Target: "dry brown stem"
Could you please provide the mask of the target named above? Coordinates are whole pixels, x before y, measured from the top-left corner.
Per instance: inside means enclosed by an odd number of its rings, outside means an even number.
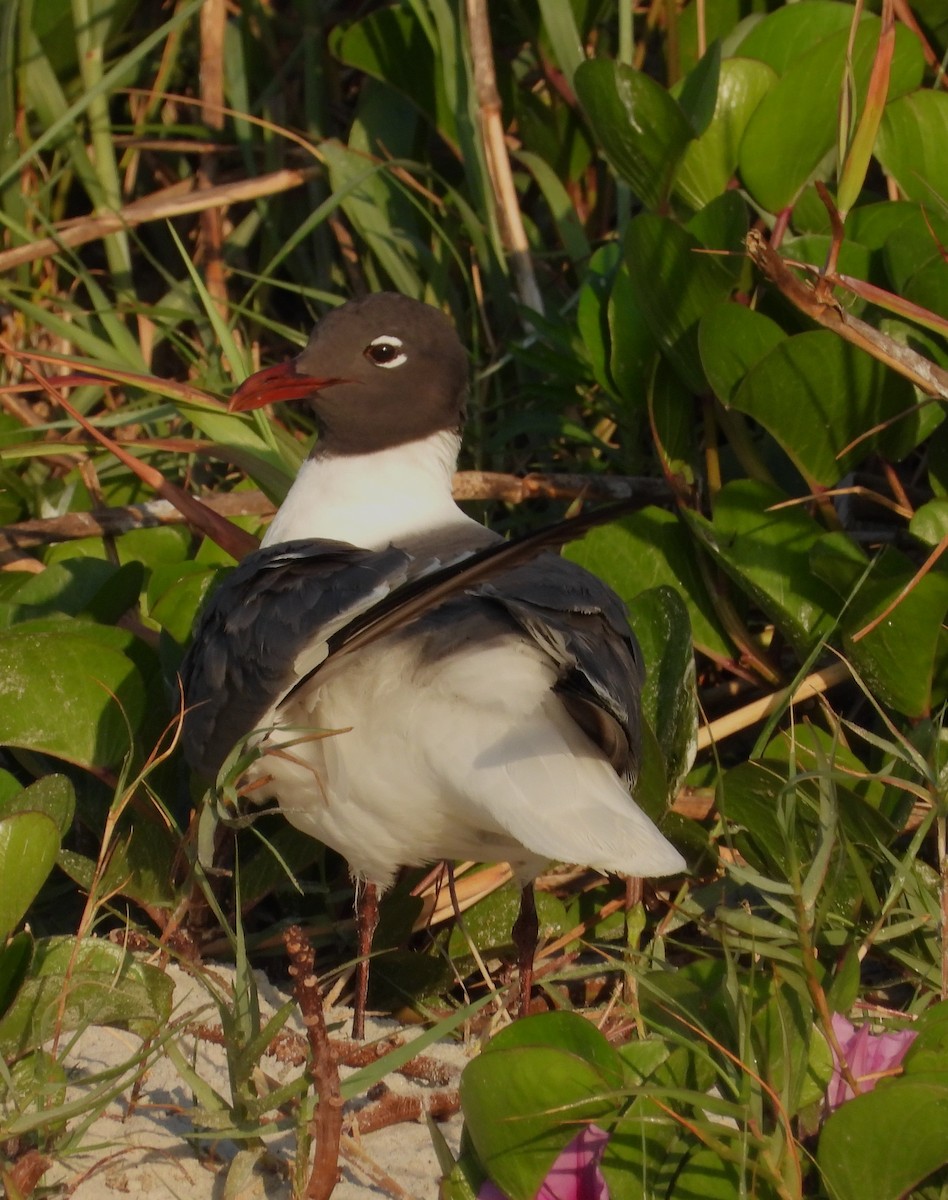
[[[543,313],[543,303],[535,276],[504,135],[500,97],[497,87],[490,31],[487,0],[467,0],[468,26],[474,74],[474,81],[479,110],[481,137],[488,171],[500,220],[503,240],[509,254],[519,297],[525,307]]]
[[[457,1090],[435,1092],[427,1096],[397,1094],[389,1090],[384,1084],[380,1084],[373,1103],[359,1112],[353,1119],[353,1127],[362,1136],[398,1123],[419,1121],[428,1116],[437,1121],[447,1120],[461,1109]]]
[[[125,229],[133,228],[149,221],[169,219],[218,207],[280,193],[299,186],[318,175],[320,167],[309,167],[296,169],[282,169],[262,176],[201,188],[196,180],[188,180],[132,202],[115,213],[87,216],[63,221],[56,226],[57,232],[54,237],[44,238],[0,252],[0,271],[7,271],[16,266],[54,255],[65,247],[76,247]]]
[[[948,372],[913,350],[845,311],[832,297],[826,279],[814,286],[797,277],[782,257],[765,240],[760,231],[752,229],[746,239],[748,254],[757,267],[781,292],[792,303],[814,321],[870,354],[907,378],[928,395],[948,400]]]

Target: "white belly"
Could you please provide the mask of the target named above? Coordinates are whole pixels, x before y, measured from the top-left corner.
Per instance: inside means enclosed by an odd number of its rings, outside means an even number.
[[[266,752],[250,770],[251,780],[269,780],[257,795],[273,795],[290,823],[343,854],[353,873],[386,888],[400,866],[420,865],[443,858],[509,862],[524,881],[533,877],[549,859],[556,859],[636,874],[663,874],[681,870],[683,861],[635,804],[603,755],[577,727],[552,690],[556,669],[543,651],[500,621],[465,621],[458,629],[436,619],[420,641],[415,627],[346,656],[317,676],[314,685],[289,701],[278,714],[279,726],[264,741]]]

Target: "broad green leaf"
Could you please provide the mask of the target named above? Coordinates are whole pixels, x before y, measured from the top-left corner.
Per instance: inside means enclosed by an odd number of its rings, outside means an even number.
[[[641,592],[630,604],[630,618],[643,653],[646,675],[642,696],[643,712],[658,740],[664,761],[669,794],[675,796],[694,761],[698,719],[694,658],[688,611],[679,593],[667,585]]]
[[[519,912],[521,893],[516,883],[512,883],[491,893],[464,914],[464,928],[456,927],[452,930],[448,943],[448,957],[457,968],[471,952],[471,941],[483,955],[492,957],[499,951],[509,952],[513,945],[512,930]],[[538,892],[536,898],[541,940],[553,940],[568,931],[564,903],[553,895]],[[471,969],[476,965],[471,959]]]
[[[880,1084],[873,1090],[845,1102],[827,1121],[820,1136],[817,1160],[833,1195],[840,1200],[899,1200],[921,1181],[948,1162],[948,1076],[944,1083],[918,1081],[908,1077]]]
[[[915,1036],[902,1062],[903,1073],[908,1077],[928,1076],[944,1074],[948,1084],[948,1000],[932,1005],[911,1028]]]
[[[893,290],[903,297],[948,319],[948,273],[943,255],[944,248],[948,243],[948,220],[936,211],[929,211],[927,202],[916,209],[914,205],[884,242],[884,260]]]
[[[726,189],[737,168],[740,145],[746,128],[757,106],[776,81],[776,73],[765,64],[750,58],[732,58],[724,61],[721,65],[716,107],[710,124],[685,150],[674,181],[674,191],[697,209],[705,205]]]
[[[696,353],[697,322],[707,310],[730,294],[741,266],[725,257],[703,253],[707,245],[670,219],[643,213],[631,222],[626,237],[626,261],[632,281],[648,299],[644,312],[653,336],[684,382],[695,392],[704,391],[705,384]],[[721,249],[733,249],[729,246],[714,246]]]
[[[615,387],[624,400],[640,410],[644,409],[658,348],[646,315],[648,296],[632,279],[627,266],[623,261],[615,273],[608,303],[609,370]]]
[[[624,1074],[620,1057],[593,1024],[567,1011],[523,1019],[500,1033],[462,1072],[460,1091],[466,1131],[491,1179],[513,1200],[532,1200],[559,1151],[574,1137],[581,1123],[606,1120],[619,1107],[615,1091],[623,1085]]]
[[[811,1013],[801,1002],[800,994],[791,987],[774,985],[769,999],[753,1017],[753,1031],[759,1054],[758,1068],[780,1097],[782,1104],[790,1117],[823,1097],[832,1076],[833,1056],[825,1039],[814,1026]]]
[[[694,135],[688,119],[666,90],[642,72],[605,58],[583,62],[576,71],[574,82],[577,94],[602,150],[620,177],[628,183],[648,208],[658,208],[666,198],[674,172],[685,148]]]
[[[687,75],[680,86],[673,89],[673,94],[691,125],[695,137],[700,137],[706,130],[716,110],[722,68],[720,42],[714,41],[700,61]]]
[[[176,856],[181,848],[168,830],[152,821],[142,820],[113,840],[107,866],[101,880],[101,894],[120,894],[149,907],[171,909],[180,897],[173,885]],[[93,883],[96,866],[94,860],[64,849],[60,855],[60,867],[87,892]]]
[[[894,177],[904,195],[928,206],[943,205],[948,197],[948,164],[943,149],[948,139],[948,96],[941,90],[921,89],[897,99],[886,107],[876,145],[876,154],[884,169]]]
[[[205,599],[220,577],[219,569],[195,562],[168,565],[155,570],[152,574],[147,593],[149,618],[161,626],[179,646],[184,646],[188,640],[197,616]]]
[[[739,55],[759,60],[767,64],[779,75],[783,75],[792,64],[809,55],[827,36],[848,32],[852,18],[852,10],[829,0],[802,0],[796,4],[780,6],[763,20],[752,26],[738,44]]]
[[[740,174],[751,195],[766,210],[775,214],[791,204],[804,186],[815,177],[827,177],[833,167],[832,156],[836,142],[837,111],[849,33],[847,27],[819,42],[805,55],[792,63],[779,81],[760,102],[749,122],[740,148]],[[898,27],[889,94],[895,96],[919,84],[924,66],[917,40],[902,26]],[[860,106],[864,97],[879,34],[880,21],[870,15],[860,23],[853,50],[853,70]],[[779,153],[775,153],[775,136],[779,142]]]
[[[153,1036],[170,1018],[173,987],[171,979],[157,968],[139,962],[122,948],[96,939],[86,939],[78,943],[72,937],[55,937],[36,943],[32,966],[13,1003],[0,1022],[0,1054],[17,1056],[50,1040],[60,1023],[64,1032],[92,1025],[112,1025],[128,1028],[142,1036]]]
[[[742,762],[726,772],[718,795],[721,812],[729,822],[738,827],[732,834],[735,844],[749,863],[769,876],[784,879],[790,874],[792,861],[788,843],[788,830],[778,810],[778,800],[785,782],[775,768],[758,762]],[[801,837],[797,846],[797,857],[802,858],[806,851],[799,828],[793,832]]]
[[[726,1159],[715,1150],[697,1145],[683,1156],[683,1160],[675,1174],[674,1193],[676,1200],[731,1200],[739,1196],[752,1194],[756,1200],[776,1200],[779,1193],[747,1163],[742,1170],[741,1164]]]
[[[912,386],[866,353],[846,343],[827,330],[803,333],[782,341],[752,367],[731,399],[732,406],[757,420],[777,440],[809,483],[831,487],[874,449],[884,445],[887,457],[896,461],[916,444],[919,417]],[[881,423],[904,413],[908,415],[883,432],[870,434],[844,454],[846,447]]]
[[[767,353],[787,337],[778,324],[764,315],[737,303],[728,302],[711,307],[700,320],[698,331],[698,347],[704,372],[715,394],[723,404],[729,405],[748,371]]]
[[[871,572],[863,579],[867,561],[843,534],[828,534],[814,544],[811,555],[812,572],[827,581],[848,603],[842,618],[845,652],[879,699],[910,717],[926,716],[932,700],[933,672],[938,659],[942,627],[948,610],[948,574],[936,569],[924,576],[873,631],[855,642],[851,639],[900,596],[917,571],[915,565],[891,547],[885,548],[873,562]]]
[[[50,818],[58,828],[60,836],[64,836],[71,826],[75,809],[75,792],[71,782],[65,775],[49,774],[11,795],[0,798],[0,818],[24,811],[41,812]]]
[[[582,541],[571,543],[565,551],[567,557],[591,570],[611,586],[627,603],[648,588],[665,584],[678,591],[687,605],[696,645],[722,657],[729,657],[732,651],[723,627],[718,619],[696,560],[693,540],[675,514],[654,508],[647,508],[629,518],[592,530]]]
[[[931,547],[938,545],[948,534],[948,498],[937,498],[921,506],[914,514],[909,524],[910,532],[922,542]]]
[[[62,613],[75,616],[85,615],[106,624],[113,624],[133,605],[137,603],[145,572],[139,562],[117,567],[110,562],[90,557],[74,557],[49,565],[45,571],[34,576],[16,592],[13,620],[25,620],[53,613]]]
[[[0,819],[0,879],[4,880],[0,893],[0,945],[11,934],[26,913],[55,864],[60,844],[60,834],[55,822],[43,812],[22,811]]]
[[[0,1019],[6,1013],[27,974],[33,953],[33,937],[28,931],[22,931],[12,936],[5,946],[0,946]]]
[[[47,754],[87,767],[113,767],[130,751],[126,720],[136,730],[147,706],[142,676],[127,655],[135,639],[124,631],[75,623],[54,631],[24,624],[0,634],[0,743]]]
[[[442,87],[442,75],[435,58],[434,48],[424,24],[409,7],[388,6],[380,8],[353,24],[335,26],[329,40],[330,50],[343,63],[366,73],[402,93],[425,115],[450,144],[456,146],[458,140],[457,117]]]
[[[830,588],[810,574],[809,551],[825,530],[799,505],[772,511],[773,507],[786,501],[788,495],[773,487],[747,478],[726,484],[715,498],[713,522],[693,513],[690,521],[704,533],[705,543],[721,566],[772,619],[801,655],[805,655],[818,637],[826,633],[839,601]]]

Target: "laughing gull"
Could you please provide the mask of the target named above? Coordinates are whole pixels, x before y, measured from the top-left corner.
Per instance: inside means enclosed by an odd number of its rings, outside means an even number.
[[[523,554],[457,508],[451,494],[467,394],[468,360],[450,320],[433,307],[396,294],[378,293],[343,305],[322,318],[298,359],[254,374],[233,394],[231,410],[243,411],[281,400],[306,399],[312,408],[319,437],[261,543],[216,592],[201,618],[181,671],[187,712],[182,735],[186,756],[197,770],[213,780],[238,743],[250,754],[240,783],[256,801],[275,800],[288,822],[342,854],[365,897],[360,913],[355,1034],[360,1037],[377,892],[390,887],[399,868],[455,859],[509,862],[522,889],[521,912],[513,934],[519,957],[521,1008],[528,1003],[538,924],[531,882],[552,859],[634,876],[663,876],[686,869],[681,856],[631,798],[637,767],[642,669],[623,603],[594,574],[534,544]]]

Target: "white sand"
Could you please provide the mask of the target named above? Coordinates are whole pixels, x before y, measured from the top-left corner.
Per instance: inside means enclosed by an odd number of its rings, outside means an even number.
[[[82,1150],[54,1164],[41,1183],[65,1185],[75,1200],[115,1200],[118,1196],[144,1194],[151,1200],[214,1200],[289,1197],[292,1191],[286,1172],[251,1163],[252,1153],[246,1150],[231,1169],[241,1145],[225,1138],[212,1148],[205,1141],[198,1149],[186,1135],[193,1131],[194,1093],[166,1052],[149,1067],[135,1105],[129,1113],[129,1089],[107,1106],[82,1137]],[[423,1122],[402,1122],[369,1134],[344,1138],[340,1178],[333,1200],[396,1196],[427,1200],[436,1196],[441,1175],[428,1128]],[[142,1044],[134,1035],[103,1027],[91,1027],[82,1033],[66,1059],[71,1078],[70,1098],[83,1094],[83,1078],[134,1057]],[[462,1067],[475,1049],[439,1042],[423,1052],[444,1067],[448,1082],[413,1082],[396,1073],[386,1073],[384,1082],[393,1092],[424,1097],[456,1088]],[[230,1087],[224,1047],[182,1031],[174,1041],[204,1082],[229,1099]],[[173,1020],[176,1026],[193,1019],[210,1027],[219,1027],[218,1013],[206,990],[181,970],[170,968],[175,987]],[[259,1062],[267,1079],[283,1083],[298,1077],[303,1069],[267,1054]],[[291,1132],[266,1137],[267,1150],[287,1168],[295,1158],[295,1134]],[[400,1029],[391,1021],[367,1022],[367,1041],[398,1035],[411,1040],[418,1031]],[[284,1002],[285,998],[260,975],[256,976],[264,1019]],[[440,1127],[455,1155],[460,1134],[461,1118],[457,1115]],[[346,1118],[373,1102],[362,1095],[347,1103]],[[233,973],[215,967],[215,979],[232,980]],[[329,1019],[349,1022],[349,1013],[338,1009]],[[302,1031],[295,1011],[285,1029]],[[343,1078],[353,1072],[343,1067]]]

